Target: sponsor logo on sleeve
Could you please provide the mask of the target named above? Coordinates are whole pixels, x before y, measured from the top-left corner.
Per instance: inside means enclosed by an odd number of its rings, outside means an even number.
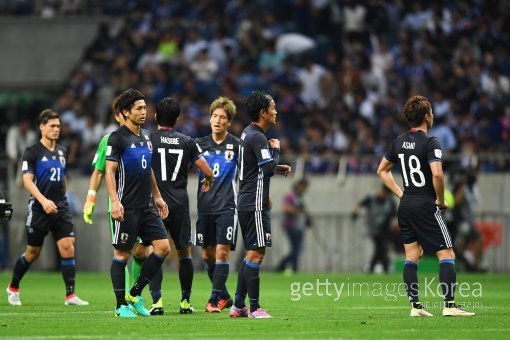
[[[261,152],[262,159],[270,159],[271,157],[270,153],[268,149],[262,149]]]

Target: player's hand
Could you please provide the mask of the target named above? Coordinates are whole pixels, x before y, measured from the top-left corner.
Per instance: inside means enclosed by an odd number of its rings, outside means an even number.
[[[84,221],[88,224],[92,224],[93,222],[91,218],[94,211],[95,205],[95,195],[89,194],[88,193],[83,209],[83,215]]]
[[[201,182],[202,186],[201,187],[202,192],[208,192],[211,188],[213,184],[213,182],[211,181],[209,181],[204,178]]]
[[[269,210],[271,210],[273,206],[273,203],[271,197],[268,197],[268,206]]]
[[[163,219],[167,218],[169,213],[168,206],[161,196],[157,197],[155,197],[154,200],[155,203],[160,217]]]
[[[436,205],[442,210],[448,209],[448,203],[446,201],[440,202],[436,200]]]
[[[112,211],[111,211],[113,219],[120,222],[124,221],[124,210],[123,206],[119,200],[115,200],[117,201],[112,202]]]
[[[276,169],[276,173],[282,175],[284,175],[286,178],[292,171],[292,170],[291,166],[287,165],[277,165]]]
[[[48,214],[52,215],[57,213],[58,211],[56,204],[53,201],[46,199],[42,204],[44,211]]]
[[[276,149],[280,149],[280,141],[277,139],[269,139],[268,141],[271,148]]]

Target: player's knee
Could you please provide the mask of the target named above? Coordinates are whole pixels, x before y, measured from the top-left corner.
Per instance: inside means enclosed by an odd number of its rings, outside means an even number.
[[[203,249],[202,252],[202,260],[208,264],[214,264],[215,262],[215,258],[214,251],[210,251],[209,249]]]
[[[25,252],[24,257],[25,258],[27,262],[31,263],[38,259],[38,258],[40,255],[41,249],[30,249]]]
[[[133,257],[137,259],[138,260],[145,260],[147,256],[147,250],[145,246],[140,245],[133,248],[132,253]]]
[[[215,260],[218,262],[228,262],[229,258],[229,253],[227,250],[223,249],[217,249],[215,256]]]
[[[154,247],[154,251],[157,255],[161,257],[165,257],[169,255],[171,249],[169,243],[167,242],[159,245],[157,246],[159,247]]]
[[[439,260],[450,259],[455,259],[455,254],[453,248],[448,248],[450,249],[445,249],[438,252],[437,251],[437,256]]]

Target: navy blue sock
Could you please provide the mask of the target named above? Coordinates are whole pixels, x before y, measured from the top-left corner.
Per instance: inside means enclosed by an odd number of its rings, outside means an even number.
[[[250,312],[254,312],[258,308],[260,307],[259,301],[260,279],[259,273],[260,269],[260,265],[246,260],[245,275],[246,285],[250,303]]]
[[[19,289],[19,284],[21,280],[29,268],[31,263],[28,262],[24,256],[24,254],[22,254],[18,259],[15,264],[13,272],[13,276],[10,285],[10,287],[15,289]]]
[[[111,270],[111,278],[113,286],[114,292],[117,302],[117,309],[122,305],[127,305],[125,298],[125,269],[127,262],[123,260],[114,257],[112,261]]]
[[[226,288],[226,283],[228,276],[230,262],[216,262],[215,267],[213,278],[212,292],[211,295],[210,300],[217,303]]]
[[[235,296],[235,306],[240,309],[244,307],[245,307],[245,300],[247,293],[245,274],[246,264],[247,259],[245,258],[239,267],[237,284]]]
[[[181,301],[185,299],[190,300],[190,298],[194,273],[193,265],[191,256],[184,258],[179,258],[179,277],[181,288],[182,294]]]
[[[165,258],[159,256],[152,252],[148,258],[144,262],[142,266],[140,274],[130,291],[130,295],[135,296],[139,296],[144,288],[151,280],[154,277],[164,261]]]
[[[73,258],[62,258],[60,262],[61,270],[64,282],[65,282],[66,290],[66,297],[70,296],[70,295],[74,294],[75,288],[75,284],[76,268],[75,259]]]
[[[212,264],[205,263],[206,265],[208,277],[210,278],[211,284],[213,280],[213,276],[215,268],[215,264],[210,265]]]
[[[444,259],[439,262],[439,278],[441,283],[444,299],[444,301],[448,302],[454,300],[454,296],[456,285],[456,280],[455,259]]]
[[[162,295],[162,290],[161,290],[163,275],[162,271],[162,267],[160,266],[158,270],[152,279],[149,284],[149,287],[150,291],[153,301],[154,304],[158,302]]]
[[[418,267],[417,263],[410,261],[406,260],[403,271],[403,280],[406,285],[406,289],[409,300],[411,303],[415,303],[419,302],[419,295],[418,274],[417,276]]]

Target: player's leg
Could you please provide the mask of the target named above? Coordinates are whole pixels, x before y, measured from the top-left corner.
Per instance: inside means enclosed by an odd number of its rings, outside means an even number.
[[[230,296],[226,284],[228,278],[230,267],[230,256],[231,244],[218,244],[216,247],[216,258],[215,271],[213,277],[213,285],[212,292],[218,292],[217,305],[220,310],[231,307],[233,305],[233,301]],[[211,295],[211,299],[214,297]]]
[[[164,309],[162,297],[162,282],[163,276],[162,269],[161,265],[158,270],[154,276],[149,283],[149,287],[152,299],[152,304],[149,308],[149,312],[153,315],[164,315]],[[132,252],[133,257],[132,268],[133,277],[138,277],[140,273],[141,267],[146,258],[154,251],[152,245],[146,246],[142,244],[140,239],[140,242],[136,243],[134,248]],[[136,258],[139,261],[135,261]],[[135,262],[139,262],[135,265]]]
[[[207,269],[207,273],[212,285],[216,259],[215,260],[216,249],[216,245],[210,245],[202,247],[202,258],[205,264]],[[217,299],[213,299],[213,293],[212,291],[211,296],[205,307],[205,311],[209,313],[217,313],[221,312],[217,305]]]
[[[111,213],[109,208],[108,217],[110,230],[112,243],[112,245],[115,237],[116,237],[115,232],[115,226],[113,218],[111,218]],[[130,287],[130,275],[129,270],[127,266],[126,265],[124,271],[125,278],[124,279],[125,285],[125,289],[126,293],[129,289]]]
[[[13,275],[11,281],[8,286],[6,290],[8,298],[8,302],[12,305],[21,305],[20,296],[20,282],[32,263],[39,257],[42,248],[42,244],[38,247],[27,245],[25,251],[18,259],[15,264],[13,271]]]
[[[147,258],[151,251],[148,251],[145,246],[141,243],[139,237],[136,241],[132,251],[132,255],[131,274],[133,283],[135,282],[138,277],[140,273],[141,267],[143,263],[143,261]]]
[[[238,270],[237,281],[234,305],[231,308],[229,315],[234,318],[241,317],[247,317],[249,313],[249,309],[246,305],[245,301],[247,293],[247,288],[245,275],[246,271],[246,264],[247,258],[245,257],[239,266]],[[257,236],[253,225],[254,217],[254,212],[247,212],[239,211],[238,213],[239,223],[245,249],[249,251],[249,246],[253,244],[257,244]]]
[[[75,237],[64,237],[57,240],[56,244],[61,258],[60,263],[61,271],[62,275],[66,288],[66,292],[65,305],[88,305],[88,302],[80,299],[75,293],[76,265],[74,255],[74,247]]]

